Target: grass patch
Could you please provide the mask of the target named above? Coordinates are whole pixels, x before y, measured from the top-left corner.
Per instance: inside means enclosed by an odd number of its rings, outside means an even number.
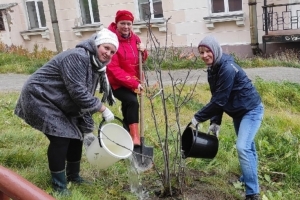
[[[299,161],[300,151],[300,126],[299,122],[300,114],[300,85],[286,82],[278,83],[264,81],[259,79],[254,82],[265,104],[265,116],[261,127],[256,138],[257,149],[259,156],[259,173],[261,188],[261,193],[265,198],[274,200],[287,199],[297,199],[299,195],[300,178],[300,165]],[[0,164],[15,171],[46,191],[51,193],[50,174],[48,170],[46,153],[48,141],[44,135],[33,129],[12,113],[14,109],[19,93],[7,93],[0,93]],[[240,174],[240,170],[235,147],[235,135],[231,119],[225,114],[221,128],[219,151],[215,159],[211,160],[186,158],[186,192],[197,189],[202,190],[198,195],[204,195],[205,193],[216,194],[224,199],[242,199],[243,188],[236,183],[230,185],[228,181],[236,181]],[[84,154],[81,169],[81,175],[94,183],[89,186],[83,186],[69,185],[74,195],[70,198],[55,197],[60,200],[75,199],[81,200],[90,199],[138,199],[130,190],[127,170],[129,165],[124,161],[120,161],[106,170],[99,170],[89,165]],[[196,93],[192,101],[181,110],[181,126],[183,130],[195,112],[209,101],[210,93],[207,89],[207,84],[197,86]],[[164,165],[162,158],[162,153],[157,142],[158,138],[155,132],[148,102],[145,101],[145,133],[147,145],[155,146],[155,164],[159,169],[163,169]],[[143,184],[150,192],[150,197],[155,199],[154,188],[158,188],[159,177],[154,170],[142,175]],[[119,102],[111,108],[116,116],[121,116]],[[97,124],[102,120],[96,113],[94,117]],[[171,103],[168,103],[168,114],[172,116]],[[162,136],[164,132],[164,125],[160,124]],[[208,123],[204,123],[204,130],[208,128]],[[170,137],[170,145],[176,138]],[[155,101],[155,106],[159,107],[159,101]],[[170,146],[170,151],[174,151],[174,147]],[[167,93],[171,88],[166,88]]]
[[[290,50],[286,49],[288,50],[278,51],[278,52],[268,56],[269,57],[256,56],[249,58],[244,58],[236,56],[237,55],[233,53],[231,54],[235,59],[235,60],[241,67],[246,68],[270,67],[278,66],[289,67],[300,68],[299,55],[300,55],[298,51],[294,50]]]

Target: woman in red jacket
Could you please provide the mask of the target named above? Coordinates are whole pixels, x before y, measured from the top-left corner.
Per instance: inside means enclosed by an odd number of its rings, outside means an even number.
[[[107,68],[107,75],[114,95],[117,99],[121,101],[122,105],[122,113],[123,117],[124,127],[129,131],[132,138],[135,146],[140,146],[139,125],[139,105],[138,101],[137,96],[143,89],[140,79],[139,74],[139,51],[142,51],[143,61],[145,61],[147,57],[147,51],[144,49],[140,39],[132,30],[134,18],[132,13],[126,10],[120,10],[116,12],[115,22],[111,23],[108,29],[115,33],[117,35],[119,42],[119,47],[117,53],[113,57],[110,63]]]

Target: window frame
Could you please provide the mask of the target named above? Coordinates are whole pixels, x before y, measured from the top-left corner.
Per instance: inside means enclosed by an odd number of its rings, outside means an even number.
[[[99,14],[98,18],[99,16],[99,22],[95,22],[94,14],[92,4],[92,0],[86,0],[88,1],[89,11],[89,15],[91,23],[84,23],[84,19],[82,13],[82,8],[81,3],[80,1],[82,0],[78,0],[79,10],[79,14],[81,18],[81,21],[83,26],[86,25],[95,24],[99,24],[101,22],[100,17],[100,13],[98,5],[98,1],[96,0],[97,4],[98,16]]]
[[[138,15],[138,21],[146,21],[142,18],[140,10],[140,5],[143,4],[148,4],[149,2],[151,16],[150,21],[164,19],[164,17],[159,17],[155,18],[154,16],[154,12],[153,3],[160,2],[161,2],[162,5],[162,0],[148,0],[148,2],[144,3],[140,3],[139,0],[135,0],[136,2],[136,8]],[[163,6],[162,8],[162,13],[163,11]],[[149,20],[148,18],[147,20]]]
[[[3,10],[0,10],[0,24],[2,24],[0,27],[0,31],[5,31],[4,17]],[[2,29],[1,27],[2,25]]]
[[[28,28],[29,30],[36,29],[42,29],[47,28],[46,19],[44,8],[43,1],[41,0],[25,0],[24,3],[25,1],[26,15],[27,13]],[[31,25],[29,17],[29,11],[27,6],[27,2],[34,2],[35,7],[36,11],[37,18],[38,22],[38,27],[31,27]],[[45,26],[42,26],[40,10],[39,9],[38,2],[42,2],[44,14],[45,20]]]
[[[242,2],[241,9],[242,10],[236,11],[229,11],[229,3],[228,1],[230,0],[223,0],[224,2],[224,12],[213,13],[212,10],[212,1],[214,0],[208,0],[208,4],[209,12],[212,16],[220,16],[229,15],[242,14],[243,12],[243,2],[244,1],[240,0]]]

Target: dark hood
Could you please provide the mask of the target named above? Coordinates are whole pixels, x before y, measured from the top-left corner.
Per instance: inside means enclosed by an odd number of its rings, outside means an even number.
[[[230,62],[234,62],[234,57],[230,55],[223,53],[222,54],[217,64],[214,65],[213,68],[209,68],[209,70],[210,70],[212,74],[214,74],[218,73],[219,70],[222,65],[222,64]]]
[[[97,35],[96,33],[94,34],[89,38],[83,41],[76,45],[76,48],[83,48],[88,51],[91,53],[89,54],[97,55],[97,48],[95,44],[95,39]]]

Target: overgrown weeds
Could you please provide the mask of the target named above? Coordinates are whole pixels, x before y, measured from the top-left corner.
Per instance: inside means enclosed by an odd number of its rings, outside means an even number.
[[[231,53],[231,54],[235,59],[238,64],[242,67],[245,68],[270,67],[279,66],[300,68],[300,62],[299,60],[300,56],[300,52],[294,49],[285,49],[287,50],[278,51],[272,55],[270,55],[267,57],[255,56],[251,58],[245,58],[237,57],[235,53]]]
[[[56,53],[48,50],[45,48],[41,48],[37,45],[34,46],[34,50],[31,52],[21,46],[17,46],[13,45],[9,47],[0,41],[0,73],[14,73],[31,74],[52,58]],[[244,68],[266,67],[277,66],[293,67],[300,68],[299,52],[295,50],[283,50],[268,57],[268,58],[256,56],[251,58],[245,58],[239,57],[234,53],[231,54],[239,65]],[[189,48],[170,47],[166,51],[164,55],[158,55],[163,57],[161,65],[161,70],[167,70],[171,65],[173,70],[184,69],[193,69],[204,68],[205,66],[204,62],[198,57],[198,53],[195,52]],[[150,55],[148,59],[146,64],[150,70],[152,67],[153,59],[157,59],[157,55]]]
[[[55,53],[44,48],[40,49],[38,45],[35,45],[33,51],[31,52],[21,46],[12,45],[10,46],[5,45],[4,43],[0,41],[0,73],[14,73],[31,74],[34,72],[55,55]]]

